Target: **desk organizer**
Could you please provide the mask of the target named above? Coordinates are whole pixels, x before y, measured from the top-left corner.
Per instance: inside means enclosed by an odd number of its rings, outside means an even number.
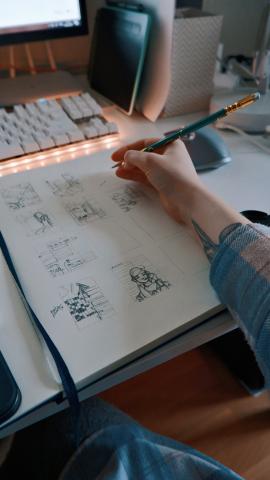
[[[171,75],[169,93],[163,109],[162,116],[166,117],[206,110],[208,109],[211,96],[213,93],[213,79],[215,70],[216,58],[222,25],[223,16],[209,14],[200,10],[190,9],[177,9],[175,15],[173,27],[171,59]]]

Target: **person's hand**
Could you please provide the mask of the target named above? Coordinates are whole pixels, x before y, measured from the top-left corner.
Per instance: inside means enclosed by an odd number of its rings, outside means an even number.
[[[156,190],[164,207],[171,217],[178,221],[182,221],[189,224],[190,222],[190,213],[192,204],[193,192],[202,185],[201,184],[190,157],[182,141],[178,140],[171,143],[155,152],[144,152],[140,151],[145,147],[158,139],[145,139],[123,147],[114,152],[112,156],[112,161],[119,162],[119,166],[116,171],[116,176],[126,179],[137,181],[152,187]]]

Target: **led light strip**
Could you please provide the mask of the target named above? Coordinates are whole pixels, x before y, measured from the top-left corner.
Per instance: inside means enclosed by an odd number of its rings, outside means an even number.
[[[51,150],[36,153],[6,160],[3,160],[0,164],[0,177],[12,173],[17,173],[18,171],[29,170],[33,168],[43,167],[47,165],[55,162],[59,163],[63,161],[73,160],[80,155],[86,155],[104,149],[109,149],[117,145],[120,139],[119,133],[100,138],[96,140],[91,139],[80,143],[61,147],[57,147]]]

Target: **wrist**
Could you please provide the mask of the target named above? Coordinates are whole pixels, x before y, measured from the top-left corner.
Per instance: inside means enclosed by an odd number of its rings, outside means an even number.
[[[199,182],[192,182],[186,183],[183,187],[183,182],[179,183],[174,187],[176,188],[171,190],[170,195],[171,200],[176,207],[180,209],[182,213],[185,212],[186,220],[190,222],[197,211],[204,197],[206,197],[207,191],[203,185]]]
[[[199,185],[193,192],[189,210],[189,220],[194,226],[194,222],[208,235],[213,242],[219,243],[219,237],[224,228],[235,223],[239,223],[243,224],[250,223],[247,219],[228,205],[221,199],[212,193],[203,185]]]
[[[198,214],[201,210],[204,205],[211,203],[211,194],[206,188],[203,184],[197,184],[192,187],[194,188],[190,188],[190,191],[188,199],[188,214],[190,221],[196,218]]]

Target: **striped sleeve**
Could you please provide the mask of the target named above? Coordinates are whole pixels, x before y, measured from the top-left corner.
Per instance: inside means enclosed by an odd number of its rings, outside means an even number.
[[[258,363],[265,378],[267,388],[270,387],[270,264],[270,228],[256,224],[236,224],[226,229],[220,234],[220,242],[212,262],[210,272],[210,281],[222,301],[230,310],[244,332],[247,340],[254,352]]]

